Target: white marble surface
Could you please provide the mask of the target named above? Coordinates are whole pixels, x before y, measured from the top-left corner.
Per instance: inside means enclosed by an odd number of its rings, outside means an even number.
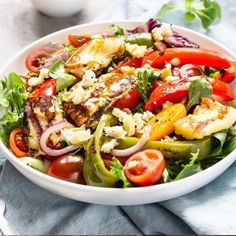
[[[0,66],[4,65],[6,61],[22,48],[37,39],[51,33],[64,28],[94,20],[112,20],[132,18],[133,19],[144,19],[154,15],[163,3],[167,2],[169,0],[88,0],[87,6],[79,13],[71,17],[63,19],[53,19],[42,14],[35,9],[30,0],[0,0]],[[223,42],[227,42],[226,45],[236,51],[236,46],[235,39],[230,32],[236,32],[236,23],[235,19],[236,11],[236,0],[217,0],[222,5],[223,15],[222,23],[213,27],[207,34]],[[180,24],[185,24],[179,19],[174,16],[169,18],[169,21]],[[195,27],[196,31],[200,29]]]
[[[168,0],[146,0],[148,1],[140,0],[89,0],[85,8],[80,12],[72,17],[61,19],[51,18],[37,11],[35,7],[32,4],[30,0],[0,0],[0,50],[1,54],[0,59],[0,66],[4,65],[6,61],[18,51],[30,43],[46,35],[61,29],[87,22],[95,20],[99,21],[106,20],[114,20],[132,18],[137,18],[144,17],[151,10],[156,12],[162,4]],[[156,6],[153,8],[150,6]]]

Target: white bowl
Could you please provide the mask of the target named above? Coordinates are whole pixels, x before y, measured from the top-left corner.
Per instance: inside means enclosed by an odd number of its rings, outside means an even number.
[[[219,162],[211,167],[199,173],[181,180],[174,182],[146,187],[141,187],[125,189],[106,188],[80,185],[57,179],[41,173],[29,167],[17,159],[7,147],[0,141],[0,148],[6,155],[9,161],[25,176],[33,182],[42,187],[50,191],[71,199],[87,202],[110,205],[131,205],[157,202],[170,199],[183,195],[198,189],[213,180],[228,168],[236,159],[236,150]],[[62,30],[38,40],[21,51],[10,60],[0,73],[0,78],[2,78],[10,72],[13,71],[23,74],[26,72],[25,65],[25,59],[27,55],[32,49],[49,42],[66,42],[68,33],[101,33],[110,30],[108,25],[112,22],[104,22],[102,23],[95,23],[80,25]],[[221,44],[203,35],[181,27],[173,26],[176,31],[197,43],[203,48],[206,48],[218,51],[228,57],[230,57],[236,60],[236,56]],[[123,21],[121,22],[113,22],[126,28],[133,28],[140,25],[144,25],[144,22]],[[233,87],[236,88],[234,81]]]
[[[85,5],[87,1],[85,0],[31,0],[32,2],[36,7],[39,10],[45,14],[50,16],[59,18],[60,17],[67,17],[72,15],[80,11]]]

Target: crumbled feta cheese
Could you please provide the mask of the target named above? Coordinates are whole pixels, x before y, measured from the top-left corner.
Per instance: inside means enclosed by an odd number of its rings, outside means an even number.
[[[119,121],[123,123],[123,127],[126,132],[127,130],[127,136],[132,136],[136,133],[142,133],[144,128],[147,124],[155,115],[148,111],[147,111],[142,114],[143,113],[138,113],[132,114],[129,109],[124,109],[123,111],[117,108],[114,108],[112,112],[113,115],[117,117]]]
[[[120,80],[120,84],[125,84],[129,83],[129,80],[128,80],[124,78]]]
[[[97,81],[96,76],[96,74],[91,70],[86,70],[82,78],[82,86],[85,88],[93,86],[96,81]]]
[[[164,78],[164,81],[169,82],[178,80],[181,78],[178,76],[168,76]]]
[[[67,141],[71,144],[74,145],[80,145],[87,141],[91,138],[91,133],[90,129],[85,130],[85,126],[81,126],[80,128],[72,128],[64,129],[61,131],[62,135],[65,139]]]
[[[109,141],[104,143],[101,148],[101,152],[108,153],[110,153],[114,148],[116,146],[119,144],[116,139],[112,139]]]
[[[33,77],[28,80],[28,83],[30,87],[33,87],[39,85],[43,83],[45,78],[49,78],[49,69],[43,68],[40,71],[40,73],[38,77]]]
[[[153,32],[151,32],[154,39],[154,40],[158,42],[158,41],[162,41],[163,39],[162,33],[161,30],[161,26],[160,28],[156,27],[151,31]]]
[[[175,66],[179,66],[180,64],[180,59],[178,58],[174,58],[170,61],[171,65]]]
[[[143,129],[146,124],[146,123],[143,119],[143,114],[139,113],[135,113],[133,116],[134,121],[136,125],[136,130],[139,131]]]
[[[143,57],[147,49],[147,46],[138,46],[140,45],[127,43],[125,45],[126,49],[133,57],[137,57],[138,58]]]
[[[121,90],[121,86],[120,81],[119,83],[115,83],[110,86],[110,89],[113,91],[120,91]]]
[[[152,31],[152,35],[155,41],[158,42],[162,41],[165,37],[170,37],[168,36],[172,35],[172,31],[169,25],[165,24],[164,24],[160,27],[155,27]]]
[[[124,130],[127,131],[127,135],[129,136],[133,136],[135,133],[135,124],[132,114],[128,114],[125,112],[117,108],[114,108],[112,112],[113,115],[118,118],[119,121],[123,123]]]
[[[81,87],[75,90],[74,91],[74,95],[72,99],[72,102],[75,104],[79,104],[85,100],[86,95],[86,91]]]
[[[147,111],[143,113],[142,118],[147,122],[148,122],[154,117],[156,116],[152,113],[153,112]]]
[[[122,73],[129,76],[135,75],[134,76],[138,75],[137,74],[136,69],[133,67],[127,66],[123,66],[120,68]]]
[[[156,41],[154,44],[156,48],[157,48],[159,52],[164,52],[166,48],[166,45],[162,42]]]
[[[161,29],[161,33],[163,37],[168,37],[172,35],[172,31],[170,25],[166,24],[162,24]]]
[[[127,133],[123,128],[122,126],[114,126],[112,127],[104,127],[105,134],[110,137],[118,139],[124,139],[124,137],[125,137]]]

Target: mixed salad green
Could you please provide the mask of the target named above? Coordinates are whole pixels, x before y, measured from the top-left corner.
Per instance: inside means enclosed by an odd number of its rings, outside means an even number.
[[[104,187],[131,187],[146,186],[179,180],[197,173],[213,165],[224,158],[236,148],[236,121],[235,96],[230,84],[235,78],[235,62],[225,57],[218,52],[200,48],[197,44],[179,34],[169,25],[150,19],[146,27],[142,26],[131,29],[124,29],[116,25],[111,25],[111,32],[93,35],[83,34],[69,35],[66,44],[49,43],[31,51],[25,61],[28,72],[25,76],[13,72],[0,81],[0,104],[3,114],[0,119],[0,135],[2,140],[21,161],[37,170],[54,177],[76,183]]]

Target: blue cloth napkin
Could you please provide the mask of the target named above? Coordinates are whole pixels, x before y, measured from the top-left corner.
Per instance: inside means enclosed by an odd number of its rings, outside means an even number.
[[[156,235],[169,234],[167,235],[212,234],[236,234],[236,162],[224,173],[210,184],[196,191],[184,196],[164,202],[144,205],[119,207],[113,206],[105,206],[83,203],[64,198],[44,190],[32,183],[23,176],[7,161],[2,165],[4,161],[4,156],[0,154],[0,194],[6,202],[7,209],[6,216],[12,225],[22,234],[99,234],[130,235],[135,234]],[[146,19],[156,13],[164,1],[149,0],[149,2],[141,0],[120,0],[113,1],[106,11],[96,17],[96,20],[119,20],[129,18]],[[225,1],[219,0],[223,10],[223,19],[221,23],[213,27],[206,34],[225,44],[229,48],[236,52],[236,43],[233,42],[236,35],[236,22],[233,21],[236,11],[236,5],[234,0]],[[176,24],[187,26],[182,20],[175,17],[174,19],[168,19]],[[194,29],[199,30],[197,23]],[[129,11],[126,9],[134,9]]]

